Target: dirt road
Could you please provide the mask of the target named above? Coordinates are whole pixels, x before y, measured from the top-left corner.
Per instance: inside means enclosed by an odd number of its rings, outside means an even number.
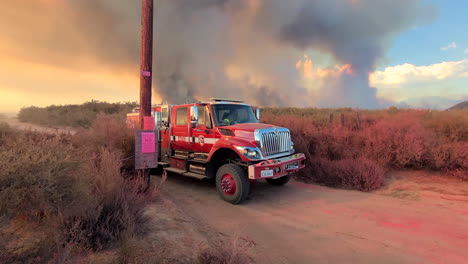
[[[224,234],[253,241],[256,245],[252,250],[258,263],[448,263],[455,264],[468,263],[468,203],[459,201],[431,200],[418,201],[406,200],[381,195],[332,189],[295,182],[283,187],[273,187],[264,182],[257,183],[253,188],[251,198],[246,204],[238,206],[230,205],[219,198],[213,185],[177,175],[169,175],[169,179],[165,182],[163,193],[195,218],[201,220],[197,224]]]
[[[51,134],[63,133],[67,134],[69,133],[73,134],[76,133],[76,129],[72,128],[64,127],[49,127],[28,123],[24,123],[15,118],[8,118],[10,119],[1,120],[7,123],[12,127],[16,129],[36,131]]]

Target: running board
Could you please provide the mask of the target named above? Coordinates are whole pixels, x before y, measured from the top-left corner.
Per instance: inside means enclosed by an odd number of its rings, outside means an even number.
[[[208,178],[205,175],[189,172],[175,168],[168,167],[170,168],[164,168],[165,171],[174,173],[179,174],[183,176],[185,176],[202,180]]]
[[[170,163],[164,162],[158,162],[158,166],[161,166],[162,168],[166,168],[170,166]]]

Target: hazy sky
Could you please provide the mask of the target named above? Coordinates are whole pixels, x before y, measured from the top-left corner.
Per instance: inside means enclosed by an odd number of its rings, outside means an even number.
[[[93,99],[107,101],[137,101],[139,92],[138,44],[140,35],[132,28],[138,25],[139,1],[120,0],[122,5],[101,5],[97,2],[86,0],[42,0],[16,1],[2,0],[0,11],[0,112],[17,112],[22,106],[79,103]],[[422,0],[424,5],[433,7],[434,14],[424,22],[403,30],[390,40],[390,44],[370,77],[370,85],[376,88],[377,97],[388,104],[406,103],[417,107],[445,107],[454,102],[468,98],[468,34],[466,34],[468,1]],[[346,73],[350,69],[343,63],[323,59],[316,62],[314,53],[321,52],[307,47],[302,54],[297,53],[297,59],[284,61],[283,65],[276,67],[279,60],[275,60],[275,71],[298,71],[301,78],[296,81],[306,83],[316,79]],[[239,68],[246,68],[244,63],[240,65],[226,65],[225,73],[235,76],[239,74]],[[91,21],[78,15],[83,13],[99,19]],[[317,101],[311,101],[310,106],[317,105]],[[254,70],[263,66],[257,63]],[[112,8],[110,13],[102,8]],[[353,4],[362,0],[352,0]],[[100,16],[109,13],[113,16]],[[113,31],[107,38],[108,31]]]

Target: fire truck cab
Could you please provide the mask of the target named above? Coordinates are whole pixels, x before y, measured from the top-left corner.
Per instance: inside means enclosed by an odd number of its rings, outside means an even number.
[[[295,153],[293,143],[288,129],[265,124],[259,122],[260,110],[254,112],[251,106],[241,101],[221,99],[212,99],[208,102],[203,102],[180,105],[162,105],[154,106],[153,111],[156,127],[160,134],[159,150],[159,163],[166,171],[200,179],[214,179],[219,195],[225,200],[233,204],[239,204],[246,199],[250,191],[250,183],[263,178],[272,185],[285,185],[290,179],[290,175],[305,167],[305,155],[300,153]],[[127,124],[131,127],[137,125],[138,115],[138,109],[134,109],[134,113],[127,114]]]

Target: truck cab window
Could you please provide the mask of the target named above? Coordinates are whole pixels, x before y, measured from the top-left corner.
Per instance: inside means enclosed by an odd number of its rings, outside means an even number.
[[[176,125],[186,125],[187,123],[187,114],[188,110],[187,107],[181,107],[183,108],[178,108],[176,111]]]
[[[207,128],[212,128],[211,121],[208,109],[207,110],[206,106],[199,106],[198,109],[199,116],[198,123],[199,126],[203,126]]]
[[[214,117],[215,121],[218,126],[228,126],[236,124],[245,123],[258,123],[258,121],[253,113],[252,108],[246,105],[228,104],[218,104],[212,106],[215,118]]]
[[[198,121],[198,125],[201,126],[206,126],[206,110],[205,112],[206,108],[203,106],[199,106],[198,109],[198,116],[199,114]]]

